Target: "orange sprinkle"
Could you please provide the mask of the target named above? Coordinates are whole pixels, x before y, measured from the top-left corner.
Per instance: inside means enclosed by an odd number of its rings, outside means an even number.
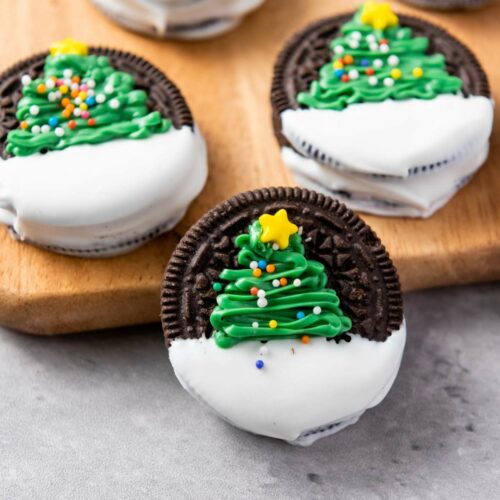
[[[62,116],[65,118],[69,118],[71,116],[71,112],[70,110],[66,108],[66,109],[62,111]]]
[[[26,121],[22,121],[20,124],[21,129],[27,129],[29,125],[28,124]]]
[[[352,55],[345,55],[343,59],[344,64],[345,64],[349,65],[353,63],[354,59],[353,59]]]
[[[252,273],[254,277],[260,277],[262,274],[262,270],[259,268],[257,268],[253,270]]]
[[[78,97],[79,93],[79,90],[77,89],[75,89],[71,91],[71,97],[74,98]]]
[[[276,269],[275,265],[273,264],[268,264],[266,267],[266,271],[269,273],[273,273]]]
[[[310,337],[307,335],[303,335],[301,338],[301,342],[304,344],[309,344],[310,342]]]
[[[89,126],[94,126],[96,122],[97,121],[93,118],[90,118],[87,122]]]
[[[250,289],[250,293],[253,295],[257,295],[258,291],[258,288],[257,287],[253,287]]]
[[[45,84],[41,83],[37,86],[37,92],[40,93],[45,93],[46,89],[46,88]]]
[[[280,277],[280,285],[282,286],[286,286],[288,282],[286,278],[282,277],[281,279]]]
[[[76,122],[74,120],[70,120],[68,123],[68,127],[71,129],[77,128],[76,127]]]
[[[71,102],[69,98],[64,98],[61,100],[61,104],[63,107],[67,107]]]
[[[57,81],[57,77],[54,75],[52,75],[51,77],[50,75],[50,79],[55,82]]]
[[[71,112],[75,109],[75,105],[71,103],[67,105],[66,108],[67,109]]]
[[[77,83],[81,82],[80,81],[80,77],[78,76],[73,76],[72,78],[72,82]]]

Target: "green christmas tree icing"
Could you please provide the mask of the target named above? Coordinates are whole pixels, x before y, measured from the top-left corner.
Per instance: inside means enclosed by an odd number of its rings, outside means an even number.
[[[238,262],[242,269],[224,269],[218,278],[225,284],[215,283],[214,288],[217,292],[224,288],[217,298],[217,305],[211,314],[210,321],[214,329],[213,337],[219,347],[227,348],[246,340],[263,340],[301,338],[307,342],[310,336],[334,337],[350,330],[352,326],[351,320],[342,313],[338,296],[334,290],[326,288],[327,280],[323,264],[313,260],[306,259],[301,237],[296,226],[288,221],[286,211],[281,209],[274,215],[265,214],[250,226],[248,232],[237,237],[235,243],[239,249]]]
[[[106,56],[88,55],[86,46],[70,39],[55,44],[46,59],[42,75],[33,80],[27,74],[22,77],[22,97],[18,102],[16,116],[20,123],[20,128],[9,132],[7,139],[7,152],[17,156],[26,156],[41,152],[64,149],[70,146],[82,144],[97,144],[120,138],[141,139],[149,137],[153,134],[167,132],[171,126],[171,121],[162,117],[158,111],[151,112],[147,106],[147,93],[143,90],[135,89],[135,78],[128,73],[114,70]]]
[[[296,100],[301,104],[312,108],[332,110],[341,110],[352,104],[367,102],[379,102],[387,99],[402,100],[411,98],[432,99],[439,95],[459,92],[462,86],[461,78],[447,74],[445,57],[441,54],[426,55],[430,40],[425,37],[412,37],[412,30],[407,27],[401,27],[397,17],[392,11],[389,4],[370,1],[360,8],[351,21],[347,22],[340,28],[341,36],[332,40],[330,46],[334,56],[332,61],[319,68],[319,80],[312,82],[308,91],[299,93]]]

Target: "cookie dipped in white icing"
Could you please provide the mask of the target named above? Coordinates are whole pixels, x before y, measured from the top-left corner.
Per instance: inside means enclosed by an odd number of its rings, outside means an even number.
[[[27,72],[20,77],[18,68],[5,72],[5,80],[22,85],[22,97],[15,105],[19,127],[9,130],[4,149],[4,159],[0,159],[0,222],[9,226],[15,238],[61,253],[84,256],[110,256],[130,251],[173,227],[180,219],[204,185],[207,174],[206,148],[203,139],[192,121],[188,108],[177,89],[155,68],[135,56],[105,49],[89,54],[86,46],[73,40],[66,40],[56,45],[45,59],[44,71],[33,78]],[[137,81],[143,87],[145,75],[153,97],[136,86]],[[161,111],[150,109],[150,101],[154,101]],[[138,71],[137,76],[128,72]]]
[[[92,0],[96,5],[111,18],[128,29],[152,36],[185,39],[202,39],[216,36],[235,28],[241,21],[244,15],[260,6],[264,0],[115,0]]]

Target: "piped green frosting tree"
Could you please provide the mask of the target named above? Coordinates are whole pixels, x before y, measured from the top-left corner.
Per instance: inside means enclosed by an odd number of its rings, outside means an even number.
[[[327,278],[323,264],[305,257],[303,243],[297,227],[289,221],[285,210],[281,209],[274,215],[264,214],[250,226],[248,232],[237,237],[234,243],[239,247],[238,260],[241,269],[224,269],[219,276],[220,282],[214,283],[214,290],[218,291],[217,304],[210,318],[214,331],[214,339],[218,346],[226,348],[245,340],[263,340],[299,338],[306,344],[311,336],[334,337],[350,330],[352,326],[351,320],[342,312],[339,298],[334,290],[327,288]]]
[[[411,28],[400,26],[398,18],[388,3],[378,3],[374,1],[367,1],[358,11],[352,19],[340,28],[341,36],[334,38],[330,44],[333,55],[333,60],[319,69],[319,79],[312,82],[308,91],[299,93],[296,100],[301,104],[315,109],[341,110],[352,104],[368,102],[379,102],[387,99],[402,100],[413,98],[424,99],[432,99],[441,94],[458,93],[463,85],[461,79],[448,73],[446,69],[446,61],[442,54],[427,54],[430,40],[426,37],[413,37]]]

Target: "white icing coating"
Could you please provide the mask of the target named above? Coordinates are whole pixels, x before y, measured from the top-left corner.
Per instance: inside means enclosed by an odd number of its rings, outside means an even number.
[[[206,149],[201,135],[187,126],[141,140],[120,139],[96,145],[75,146],[59,151],[0,160],[0,222],[12,226],[18,238],[41,245],[76,251],[101,251],[100,255],[114,255],[128,251],[142,242],[117,248],[121,244],[139,238],[161,225],[163,231],[170,228],[182,217],[187,207],[203,188],[207,174]]]
[[[322,338],[311,338],[310,344],[304,344],[299,340],[273,340],[266,343],[267,353],[259,352],[263,344],[251,341],[241,343],[229,349],[219,348],[212,339],[175,339],[169,349],[169,356],[176,375],[183,387],[195,397],[205,403],[221,417],[235,426],[254,433],[285,440],[297,444],[311,444],[315,439],[332,433],[357,420],[360,414],[382,401],[392,385],[398,371],[406,339],[406,327],[403,321],[403,325],[384,342],[369,341],[357,335],[351,335],[351,342],[336,343]],[[258,358],[264,360],[264,369],[258,370],[254,364]]]
[[[441,95],[434,99],[428,100],[410,99],[401,101],[387,100],[382,102],[351,105],[341,111],[309,109],[287,110],[281,113],[282,131],[285,136],[297,150],[308,156],[315,150],[337,161],[341,170],[406,177],[412,168],[434,164],[450,158],[463,150],[486,144],[491,132],[493,120],[493,100],[481,96]],[[312,148],[304,147],[304,142]]]
[[[488,143],[457,158],[448,164],[425,175],[416,175],[406,178],[383,178],[343,171],[325,166],[312,159],[303,157],[291,148],[287,147],[282,148],[282,157],[284,162],[293,173],[297,183],[304,187],[321,191],[334,197],[342,199],[351,209],[389,216],[429,217],[450,200],[463,185],[463,181],[473,174],[484,162],[488,154],[489,144]],[[342,195],[342,191],[352,194],[348,197]]]
[[[264,0],[123,0],[92,0],[96,5],[122,25],[132,30],[155,36],[194,39],[206,38],[216,36],[233,28],[238,25],[244,15],[260,6]]]

